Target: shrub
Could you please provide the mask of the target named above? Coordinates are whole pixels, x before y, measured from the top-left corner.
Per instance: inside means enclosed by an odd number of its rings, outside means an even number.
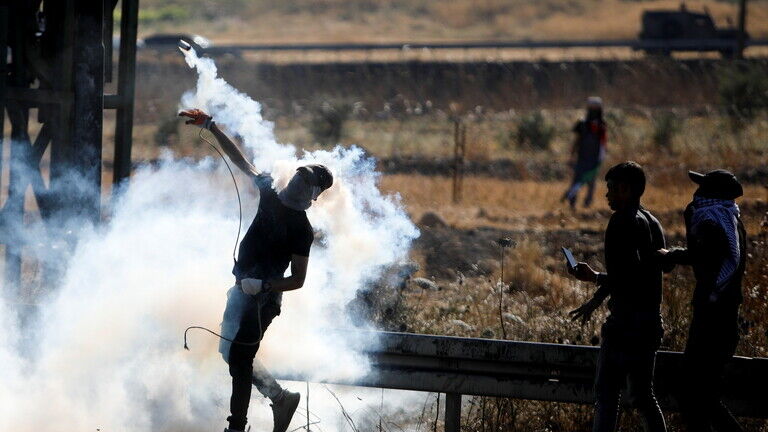
[[[334,145],[339,143],[343,134],[344,124],[349,117],[352,111],[352,105],[345,102],[322,102],[318,107],[312,110],[309,130],[315,142],[324,145]]]
[[[746,121],[751,121],[759,112],[768,108],[768,76],[764,67],[760,65],[737,64],[723,70],[720,74],[719,87],[719,95],[721,103],[734,124],[738,125]]]
[[[652,118],[653,129],[652,140],[655,146],[660,149],[670,150],[671,148],[674,137],[681,131],[683,120],[675,113],[671,111],[661,111],[654,114]]]
[[[522,117],[518,122],[515,134],[515,139],[518,146],[539,150],[548,150],[555,133],[555,128],[545,118],[541,112],[535,112]]]
[[[143,8],[139,10],[139,22],[143,25],[145,25],[157,22],[181,22],[190,18],[190,9],[180,5],[165,5],[160,7],[150,8]]]

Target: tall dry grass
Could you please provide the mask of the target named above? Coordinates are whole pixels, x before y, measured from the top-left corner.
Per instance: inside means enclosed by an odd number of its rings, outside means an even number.
[[[480,263],[486,268],[493,269],[487,277],[460,277],[453,280],[436,280],[441,290],[431,291],[413,287],[403,292],[402,316],[406,330],[422,333],[545,342],[595,345],[599,343],[599,328],[606,316],[606,308],[600,308],[590,322],[583,327],[570,321],[566,313],[588,299],[595,287],[575,281],[566,274],[560,258],[545,253],[553,247],[543,243],[543,238],[533,234],[519,242],[506,256],[502,279],[500,262],[496,266]],[[470,431],[502,430],[507,431],[550,430],[575,431],[590,430],[592,407],[492,398],[472,397],[464,408],[462,429]],[[745,300],[741,307],[741,339],[736,355],[768,356],[768,316],[764,313],[768,300],[768,227],[764,224],[763,229],[751,234],[749,263],[744,283]],[[679,268],[666,276],[662,308],[665,332],[662,344],[663,350],[682,350],[685,344],[690,317],[690,301],[695,281],[689,268]],[[638,417],[630,412],[621,417],[621,431],[642,431]],[[741,419],[747,431],[768,431],[768,421]],[[749,211],[745,218],[768,221],[767,207],[763,205],[761,209]],[[675,414],[666,413],[670,431],[681,431],[680,418]],[[601,256],[592,264],[602,269]],[[577,244],[576,255],[584,253]]]
[[[464,181],[464,200],[457,204],[451,202],[452,178],[446,177],[401,174],[384,176],[380,184],[385,192],[400,194],[407,209],[414,220],[419,220],[425,212],[436,212],[449,224],[456,227],[469,228],[480,226],[494,226],[504,229],[541,228],[596,229],[605,224],[605,218],[610,212],[604,197],[606,191],[604,181],[598,180],[593,208],[572,213],[560,199],[569,183],[562,181],[513,181],[483,177],[467,177]],[[687,178],[685,169],[681,167],[675,177],[667,182],[654,183],[653,172],[642,200],[644,206],[659,215],[670,233],[679,233],[682,229],[682,210],[691,199],[696,186]],[[743,204],[766,203],[766,190],[762,185],[745,185],[745,195],[738,201]],[[760,220],[752,218],[745,221],[750,235],[756,235],[760,229]]]

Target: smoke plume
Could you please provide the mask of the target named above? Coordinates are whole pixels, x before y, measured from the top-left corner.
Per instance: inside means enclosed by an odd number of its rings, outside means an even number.
[[[79,231],[77,246],[62,272],[55,291],[39,306],[35,321],[22,327],[15,318],[19,305],[10,300],[0,303],[0,324],[6,329],[0,343],[0,429],[18,431],[209,431],[223,428],[228,411],[230,384],[227,368],[216,350],[218,340],[202,333],[190,333],[190,352],[183,350],[181,336],[187,325],[201,325],[217,330],[226,300],[226,292],[233,283],[231,253],[237,229],[237,201],[225,167],[213,157],[198,161],[182,160],[167,152],[159,165],[137,168],[127,188],[111,203],[109,223]],[[357,293],[389,266],[406,259],[411,242],[419,234],[404,211],[397,196],[385,196],[378,190],[374,163],[357,148],[339,148],[329,151],[302,152],[276,141],[272,124],[262,118],[260,105],[219,78],[212,60],[198,57],[192,52],[185,57],[198,74],[197,87],[182,98],[181,107],[205,109],[229,134],[237,136],[252,155],[256,168],[273,173],[276,189],[284,186],[298,165],[322,162],[334,172],[335,182],[307,212],[312,225],[322,234],[312,247],[305,287],[284,295],[282,311],[267,331],[257,358],[277,375],[307,376],[310,380],[353,381],[370,370],[366,359],[358,350],[362,344],[328,330],[351,328],[345,307]],[[347,427],[327,389],[314,385],[310,419],[321,420],[320,430],[342,430]],[[270,427],[272,414],[255,391],[249,417],[253,425]],[[240,175],[246,228],[255,211],[258,195]],[[384,407],[381,390],[354,391],[358,402]],[[298,412],[293,424],[305,422]],[[303,392],[303,384],[288,384]]]

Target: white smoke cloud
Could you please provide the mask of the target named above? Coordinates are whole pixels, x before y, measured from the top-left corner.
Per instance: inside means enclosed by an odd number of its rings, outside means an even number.
[[[0,324],[7,330],[0,343],[0,430],[31,431],[197,431],[222,429],[228,411],[230,383],[226,365],[217,353],[217,339],[201,333],[190,333],[191,352],[183,351],[181,336],[187,325],[200,325],[217,330],[226,300],[226,292],[233,281],[231,252],[237,227],[237,204],[227,170],[212,157],[195,163],[166,154],[160,166],[139,168],[132,177],[130,186],[113,205],[111,220],[101,228],[83,230],[55,294],[40,306],[39,321],[20,332],[13,303],[0,303]],[[357,148],[296,154],[294,147],[277,143],[272,124],[262,119],[259,104],[218,78],[212,60],[186,57],[199,74],[196,90],[183,97],[182,106],[204,108],[231,133],[238,135],[253,154],[256,168],[273,172],[277,188],[285,184],[299,164],[320,162],[332,169],[336,180],[307,213],[311,222],[324,236],[313,245],[305,287],[284,295],[282,312],[268,329],[257,357],[276,374],[301,374],[316,380],[353,380],[369,371],[367,360],[350,341],[327,330],[351,327],[344,307],[366,283],[376,279],[385,267],[406,259],[411,242],[418,234],[396,196],[383,196],[378,188],[373,163]],[[345,430],[336,410],[332,414],[338,427],[330,425],[328,410],[336,409],[323,387],[314,386],[313,394],[326,394],[309,409],[326,423],[322,430]],[[271,426],[271,414],[255,391],[249,417],[254,425]],[[246,201],[244,225],[249,223],[256,198],[252,188],[242,187]],[[378,400],[379,390],[357,390],[353,400]],[[17,338],[24,340],[30,352],[21,355]],[[294,424],[304,422],[297,413]]]

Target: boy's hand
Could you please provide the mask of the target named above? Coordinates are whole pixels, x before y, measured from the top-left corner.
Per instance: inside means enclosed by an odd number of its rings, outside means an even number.
[[[188,117],[191,118],[184,123],[198,126],[205,129],[210,129],[211,125],[213,124],[212,117],[201,110],[194,108],[196,109],[183,110],[177,115],[184,117]]]
[[[579,280],[587,282],[597,283],[598,272],[592,269],[588,264],[583,262],[579,262],[574,268],[568,267],[568,272]]]
[[[667,249],[663,248],[654,252],[653,256],[656,261],[660,264],[664,273],[668,273],[672,271],[675,267],[676,263],[674,257],[675,253],[675,249]]]
[[[595,310],[599,307],[600,303],[593,298],[586,302],[578,308],[568,312],[571,317],[572,321],[576,321],[581,320],[582,325],[586,324],[586,322],[590,320]]]

